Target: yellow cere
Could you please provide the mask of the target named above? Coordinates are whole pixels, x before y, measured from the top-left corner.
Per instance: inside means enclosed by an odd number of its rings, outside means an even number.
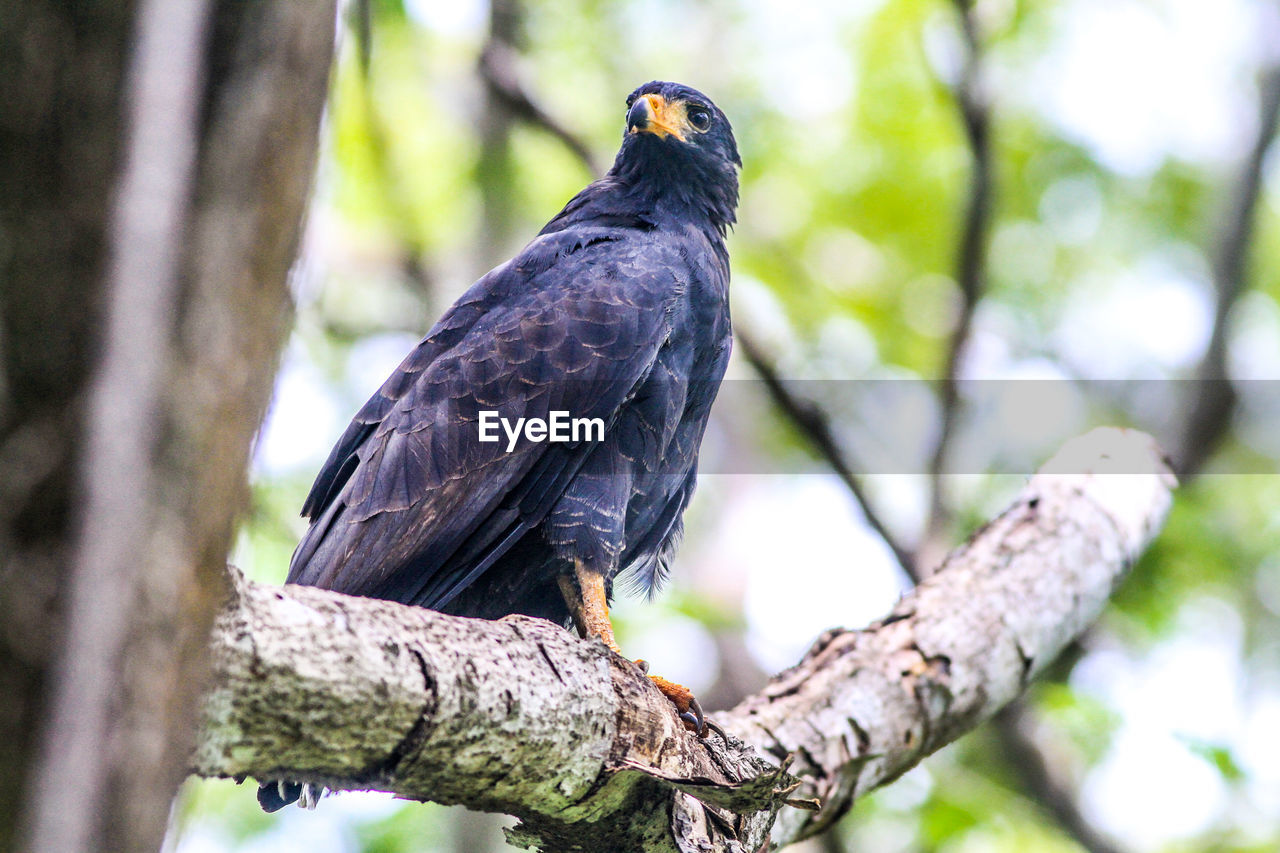
[[[653,133],[664,139],[667,135],[674,136],[681,141],[685,141],[685,133],[689,128],[687,117],[687,104],[683,101],[668,102],[659,94],[646,94],[641,97],[649,102],[651,115],[649,124],[643,131]]]

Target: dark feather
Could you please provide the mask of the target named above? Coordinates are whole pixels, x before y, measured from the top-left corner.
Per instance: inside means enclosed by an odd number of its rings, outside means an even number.
[[[727,123],[716,109],[720,124],[691,143],[629,133],[610,174],[580,192],[515,258],[481,278],[441,319],[356,415],[315,481],[302,510],[312,523],[293,557],[289,581],[479,616],[521,612],[563,620],[566,614],[554,577],[576,561],[596,566],[610,578],[627,570],[649,590],[662,580],[681,529],[681,515],[693,491],[697,454],[709,409],[729,357],[728,260],[722,239],[737,201],[737,152]],[[568,443],[518,441],[510,453],[501,430],[497,442],[479,442],[480,417],[488,409],[507,419],[550,418],[552,411],[605,422],[605,440]],[[709,100],[686,87],[655,83],[638,90]]]

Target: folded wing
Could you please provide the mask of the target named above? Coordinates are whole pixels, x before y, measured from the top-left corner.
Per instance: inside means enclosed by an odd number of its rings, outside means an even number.
[[[575,418],[601,418],[607,427],[650,370],[667,333],[667,302],[678,289],[679,258],[662,258],[663,247],[603,228],[542,236],[514,260],[484,277],[448,312],[357,415],[332,452],[303,506],[312,523],[294,555],[288,581],[442,609],[541,520],[563,493],[595,445],[520,441],[509,453],[505,434],[497,442],[480,442],[480,412],[493,411],[513,424],[520,417],[549,419],[556,410]]]

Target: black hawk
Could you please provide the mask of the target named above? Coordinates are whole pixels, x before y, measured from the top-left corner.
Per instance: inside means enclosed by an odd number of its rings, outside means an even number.
[[[292,559],[288,582],[417,605],[456,615],[494,619],[516,612],[576,626],[581,635],[598,637],[619,655],[607,611],[616,577],[625,573],[650,592],[662,582],[682,531],[682,515],[694,490],[699,445],[731,352],[726,230],[735,220],[740,159],[728,119],[705,95],[687,86],[655,80],[628,96],[624,140],[609,173],[577,194],[517,256],[483,276],[447,312],[356,415],[316,478],[302,511],[311,522]],[[531,440],[527,430],[516,440],[480,441],[483,417],[507,419],[600,419],[604,433],[567,441]],[[691,727],[704,732],[701,709],[686,688],[653,677]],[[271,810],[297,798],[298,785],[264,785],[258,799]]]

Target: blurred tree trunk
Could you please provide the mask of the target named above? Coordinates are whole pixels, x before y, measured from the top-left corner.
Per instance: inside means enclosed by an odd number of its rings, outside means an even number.
[[[333,2],[202,0],[58,3],[42,0],[0,10],[0,78],[6,106],[0,113],[0,157],[11,180],[0,183],[0,466],[0,849],[55,851],[156,849],[192,744],[194,704],[207,668],[205,638],[222,594],[223,566],[246,494],[245,462],[270,393],[278,354],[292,315],[286,280],[311,179],[335,28]]]
[[[52,0],[6,5],[0,15],[0,161],[8,178],[0,183],[0,450],[0,706],[0,849],[12,850],[18,801],[34,752],[48,663],[57,646],[62,583],[69,567],[75,473],[82,457],[78,438],[102,301],[99,279],[104,263],[109,200],[119,150],[121,81],[132,9],[129,3],[79,3],[64,9]]]
[[[514,209],[512,203],[512,190],[515,184],[514,165],[511,148],[511,136],[516,123],[516,117],[507,101],[486,84],[483,90],[482,110],[480,118],[480,152],[476,170],[476,177],[482,200],[482,230],[479,253],[479,272],[486,270],[507,259],[514,232]],[[490,6],[489,33],[484,53],[495,51],[513,54],[521,41],[523,10],[517,0],[492,0]]]

